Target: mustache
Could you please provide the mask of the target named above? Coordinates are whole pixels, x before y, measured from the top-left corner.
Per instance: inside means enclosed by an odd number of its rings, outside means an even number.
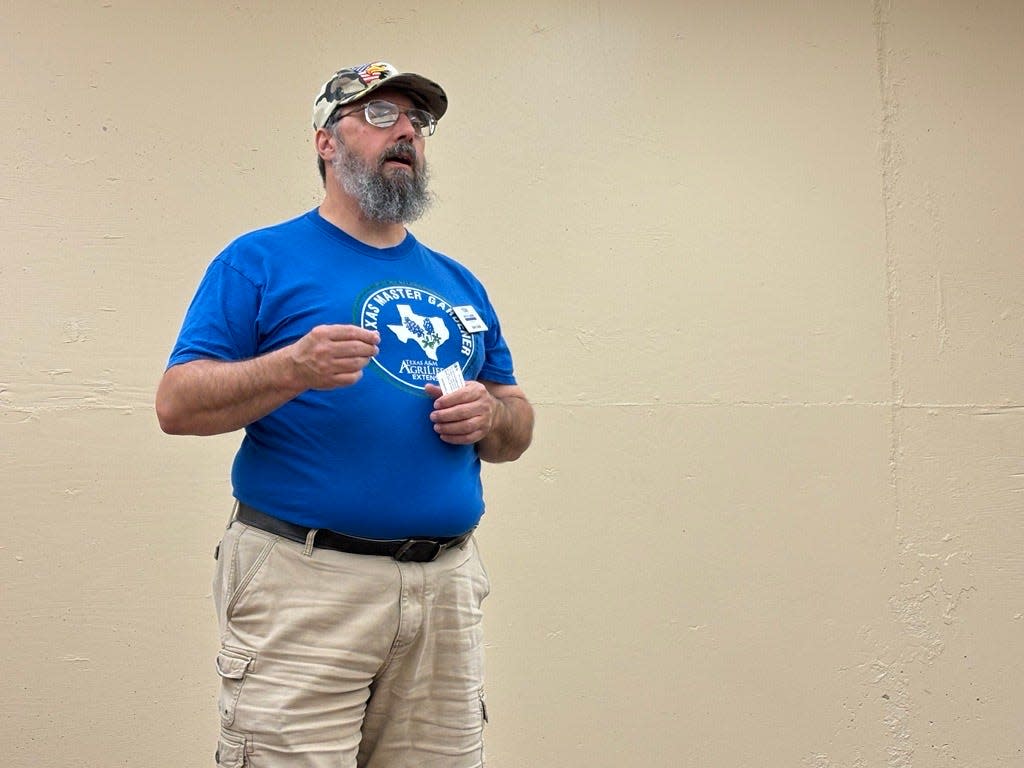
[[[414,145],[410,142],[399,142],[382,153],[379,162],[380,165],[392,160],[407,163],[415,167],[417,163],[417,153]]]

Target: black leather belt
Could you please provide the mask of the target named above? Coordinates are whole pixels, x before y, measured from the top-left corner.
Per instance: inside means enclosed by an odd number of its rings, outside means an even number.
[[[414,538],[399,540],[381,540],[353,537],[326,529],[317,529],[314,535],[314,547],[326,548],[354,554],[385,556],[404,562],[431,562],[446,550],[461,546],[472,535],[473,529],[456,537],[440,538]],[[239,501],[235,519],[242,523],[296,542],[305,543],[311,528],[291,523],[263,513]]]

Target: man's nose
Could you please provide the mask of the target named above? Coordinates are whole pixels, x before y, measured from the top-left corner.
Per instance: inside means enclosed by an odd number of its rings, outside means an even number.
[[[411,120],[406,112],[402,112],[393,127],[398,131],[398,135],[405,138],[411,142],[411,139],[419,135],[412,123]]]

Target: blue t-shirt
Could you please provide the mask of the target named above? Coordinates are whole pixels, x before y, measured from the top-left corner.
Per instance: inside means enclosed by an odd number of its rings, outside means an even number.
[[[308,390],[247,427],[232,469],[233,492],[239,500],[267,513],[298,524],[377,539],[457,535],[476,525],[484,511],[479,461],[474,447],[446,445],[435,433],[429,417],[434,402],[423,391],[441,369],[458,362],[466,380],[487,380],[502,384],[516,384],[510,352],[502,336],[499,321],[482,285],[465,267],[419,243],[410,232],[396,247],[381,249],[362,244],[312,211],[296,219],[247,234],[232,243],[211,263],[188,310],[168,367],[196,359],[243,360],[289,345],[320,324],[352,324],[380,332],[379,352],[354,386],[325,391]],[[488,330],[469,333],[453,308],[470,307],[484,321]]]

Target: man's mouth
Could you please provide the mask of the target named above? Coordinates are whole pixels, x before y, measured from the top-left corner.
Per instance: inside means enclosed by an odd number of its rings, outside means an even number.
[[[384,155],[382,165],[393,163],[406,167],[412,170],[415,168],[415,153],[405,150],[392,150]]]
[[[416,171],[416,149],[408,145],[397,144],[385,153],[380,165],[383,167],[393,164],[401,168],[407,168],[411,171]]]

